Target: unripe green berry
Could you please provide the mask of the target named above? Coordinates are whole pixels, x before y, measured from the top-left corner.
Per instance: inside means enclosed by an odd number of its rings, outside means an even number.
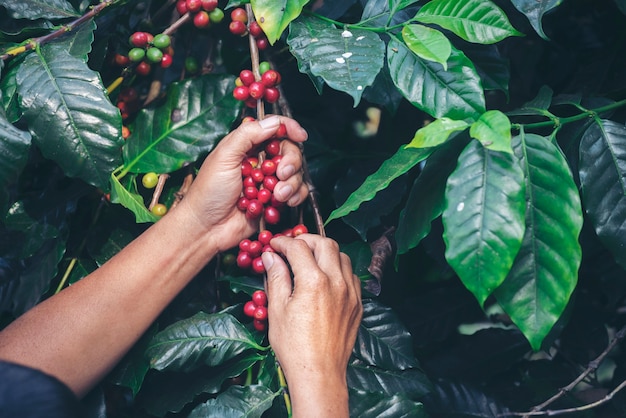
[[[166,34],[162,33],[155,36],[153,42],[153,46],[158,48],[162,50],[170,46],[171,42],[171,38]]]
[[[162,59],[163,55],[163,52],[159,49],[155,47],[152,47],[148,49],[146,53],[146,57],[150,62],[155,63],[160,63]]]
[[[210,21],[213,23],[219,23],[223,20],[224,16],[224,12],[220,8],[216,8],[209,13]]]
[[[159,175],[154,172],[147,172],[142,178],[142,184],[145,188],[150,189],[154,188],[157,185],[158,181],[158,176]]]
[[[269,70],[271,67],[269,62],[265,61],[259,63],[259,72],[262,74]]]
[[[142,61],[145,56],[145,50],[142,48],[132,48],[129,52],[128,56],[131,62],[138,62]]]
[[[185,63],[185,67],[186,71],[193,74],[197,72],[198,72],[199,66],[198,62],[194,57],[190,56],[186,58]]]

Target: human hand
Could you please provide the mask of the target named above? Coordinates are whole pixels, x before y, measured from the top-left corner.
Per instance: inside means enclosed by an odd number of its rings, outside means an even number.
[[[267,272],[267,281],[269,340],[287,379],[294,409],[294,416],[348,416],[346,372],[347,364],[355,342],[362,311],[360,282],[353,273],[349,257],[340,252],[336,241],[315,235],[303,234],[295,238],[277,237],[271,241],[272,248],[285,256],[293,272],[293,287],[289,267],[279,255],[269,252],[263,253],[263,259]]]
[[[246,218],[244,213],[235,208],[242,189],[241,164],[244,158],[273,136],[282,122],[286,127],[288,140],[282,141],[281,158],[276,174],[279,180],[273,193],[277,199],[291,206],[296,206],[304,201],[307,195],[307,187],[302,182],[302,156],[297,143],[307,140],[307,133],[295,120],[280,116],[271,116],[261,121],[244,123],[221,140],[204,162],[188,193],[179,206],[191,214],[193,220],[193,231],[205,234],[209,232],[217,251],[224,251],[237,245],[240,240],[251,235],[258,228],[258,221],[251,221]]]

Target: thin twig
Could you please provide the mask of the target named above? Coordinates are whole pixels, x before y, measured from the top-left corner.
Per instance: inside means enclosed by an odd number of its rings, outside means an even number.
[[[169,177],[169,174],[165,173],[159,175],[158,182],[153,193],[151,202],[150,203],[148,209],[151,210],[155,205],[159,203],[159,200],[165,185],[166,181]]]

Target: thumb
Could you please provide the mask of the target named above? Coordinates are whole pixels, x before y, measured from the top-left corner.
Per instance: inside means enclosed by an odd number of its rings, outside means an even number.
[[[292,293],[292,285],[290,272],[286,264],[282,258],[275,253],[271,252],[263,252],[262,257],[267,276],[267,289],[268,305],[271,310],[272,302],[277,302],[272,306],[280,305],[284,305]]]
[[[250,151],[257,145],[265,141],[276,133],[281,122],[279,116],[272,116],[257,122],[246,122],[242,124],[229,135],[229,137],[225,138],[228,145],[226,148],[235,159],[240,159]]]

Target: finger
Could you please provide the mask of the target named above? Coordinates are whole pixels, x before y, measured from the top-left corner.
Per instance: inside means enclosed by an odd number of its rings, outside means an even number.
[[[287,135],[292,141],[301,142],[307,140],[307,133],[295,120],[281,116],[271,116],[260,121],[242,123],[238,128],[233,131],[222,140],[219,145],[220,149],[227,153],[223,158],[231,158],[235,160],[240,160],[256,146],[271,138],[277,131],[281,123],[284,124],[287,130]]]
[[[281,150],[281,156],[282,156],[277,168],[277,177],[281,180],[287,180],[302,169],[302,153],[298,145],[290,141],[282,141]]]
[[[302,203],[308,198],[309,194],[309,190],[307,185],[305,184],[301,184],[299,190],[294,194],[292,196],[287,202],[288,205],[292,207],[296,207]]]
[[[311,250],[320,269],[330,277],[332,281],[340,280],[343,281],[341,267],[341,261],[339,247],[336,241],[314,234],[301,234],[294,239],[305,241]]]
[[[284,181],[280,181],[277,183],[273,192],[276,199],[281,202],[285,202],[292,198],[295,193],[299,193],[299,190],[302,184],[302,177],[301,173],[295,175]]]
[[[264,252],[262,255],[263,262],[266,270],[267,278],[267,288],[268,306],[269,308],[284,305],[292,293],[292,286],[290,273],[288,268],[284,261],[277,254],[270,252]]]
[[[272,239],[270,245],[279,253],[283,254],[286,258],[293,272],[294,278],[294,290],[307,285],[307,283],[316,283],[323,279],[324,274],[321,270],[315,257],[312,250],[306,242],[303,240],[281,236]]]

